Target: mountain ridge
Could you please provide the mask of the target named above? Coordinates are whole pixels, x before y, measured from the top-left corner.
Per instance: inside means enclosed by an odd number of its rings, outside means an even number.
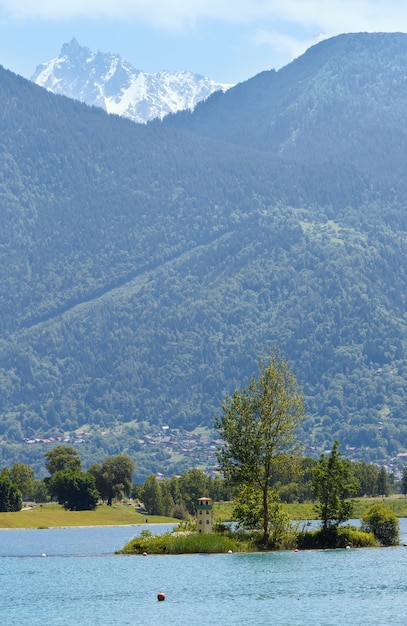
[[[185,109],[193,109],[198,102],[206,98],[215,91],[228,89],[230,85],[215,82],[206,77],[186,71],[174,72],[161,71],[153,74],[144,72],[133,67],[119,55],[100,52],[94,53],[88,48],[80,45],[75,38],[69,43],[63,44],[58,57],[38,66],[31,77],[32,81],[54,93],[73,98],[94,106],[101,107],[109,113],[126,117],[138,123],[144,123],[155,118],[160,119],[169,113]]]

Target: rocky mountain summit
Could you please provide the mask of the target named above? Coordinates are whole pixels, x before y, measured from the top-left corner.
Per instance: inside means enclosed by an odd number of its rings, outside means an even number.
[[[72,39],[70,43],[64,44],[58,57],[38,66],[31,78],[33,82],[56,94],[63,95],[104,109],[109,113],[120,115],[139,123],[144,123],[156,118],[162,119],[166,114],[188,109],[193,110],[196,104],[210,96],[213,92],[228,89],[232,85],[217,83],[204,76],[185,71],[175,72],[162,71],[155,73],[147,73],[133,67],[119,55],[101,52],[94,53],[88,48],[80,45],[76,39]]]

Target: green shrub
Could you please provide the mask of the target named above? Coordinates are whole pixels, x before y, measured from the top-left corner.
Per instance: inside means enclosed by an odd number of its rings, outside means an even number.
[[[353,548],[360,547],[373,547],[378,544],[372,532],[365,532],[351,526],[330,528],[327,533],[323,528],[313,531],[303,531],[298,533],[297,540],[297,547],[300,549],[326,549],[345,548],[348,546]]]
[[[399,541],[399,521],[395,513],[382,504],[375,504],[368,509],[361,519],[362,525],[362,530],[373,533],[378,542],[384,546],[389,546],[398,545]]]
[[[196,532],[196,530],[197,524],[195,519],[191,518],[187,517],[189,518],[183,520],[179,522],[173,530],[172,532],[175,533],[186,532],[190,533],[192,532]]]
[[[213,532],[217,533],[218,534],[227,534],[231,531],[229,525],[222,522],[217,522],[213,524]]]
[[[345,548],[348,546],[353,548],[362,547],[374,547],[377,545],[377,541],[372,533],[361,530],[352,526],[338,527],[337,543],[336,548]]]

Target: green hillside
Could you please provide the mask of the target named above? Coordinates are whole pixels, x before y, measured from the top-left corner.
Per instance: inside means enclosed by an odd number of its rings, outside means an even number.
[[[341,35],[328,39],[308,49],[306,53],[279,71],[265,71],[225,92],[217,92],[205,102],[200,103],[193,112],[183,112],[167,116],[159,125],[187,129],[199,135],[215,138],[276,154],[288,160],[315,165],[329,164],[332,169],[349,164],[361,177],[374,175],[378,183],[390,189],[390,183],[404,187],[404,182],[398,180],[399,176],[406,173],[405,155],[407,146],[407,85],[405,75],[407,60],[407,33],[360,33]]]
[[[213,445],[209,432],[224,396],[256,374],[259,357],[277,346],[291,363],[305,394],[308,412],[301,436],[308,454],[317,455],[337,437],[350,456],[386,462],[407,449],[406,276],[406,211],[402,199],[407,181],[402,175],[406,161],[402,74],[407,68],[407,36],[397,35],[374,39],[354,35],[325,41],[279,72],[265,73],[201,105],[194,114],[171,117],[172,129],[161,125],[141,126],[52,94],[5,70],[0,71],[0,436],[0,463],[27,462],[43,472],[43,452],[59,440],[74,442],[86,464],[123,451],[135,458],[140,478],[156,470],[167,473],[213,462]],[[345,116],[346,102],[360,114]],[[342,100],[334,94],[347,83]],[[352,88],[356,74],[363,89]],[[284,128],[291,128],[291,149]]]

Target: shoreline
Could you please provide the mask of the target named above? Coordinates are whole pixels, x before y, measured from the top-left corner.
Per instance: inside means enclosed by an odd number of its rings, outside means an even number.
[[[74,525],[52,526],[47,526],[41,527],[37,526],[17,527],[0,527],[0,531],[17,530],[37,530],[60,529],[67,529],[78,528],[78,529],[91,528],[121,527],[155,526],[162,526],[174,524],[174,525],[178,522],[149,522],[144,524],[142,523],[107,524],[85,525]]]

